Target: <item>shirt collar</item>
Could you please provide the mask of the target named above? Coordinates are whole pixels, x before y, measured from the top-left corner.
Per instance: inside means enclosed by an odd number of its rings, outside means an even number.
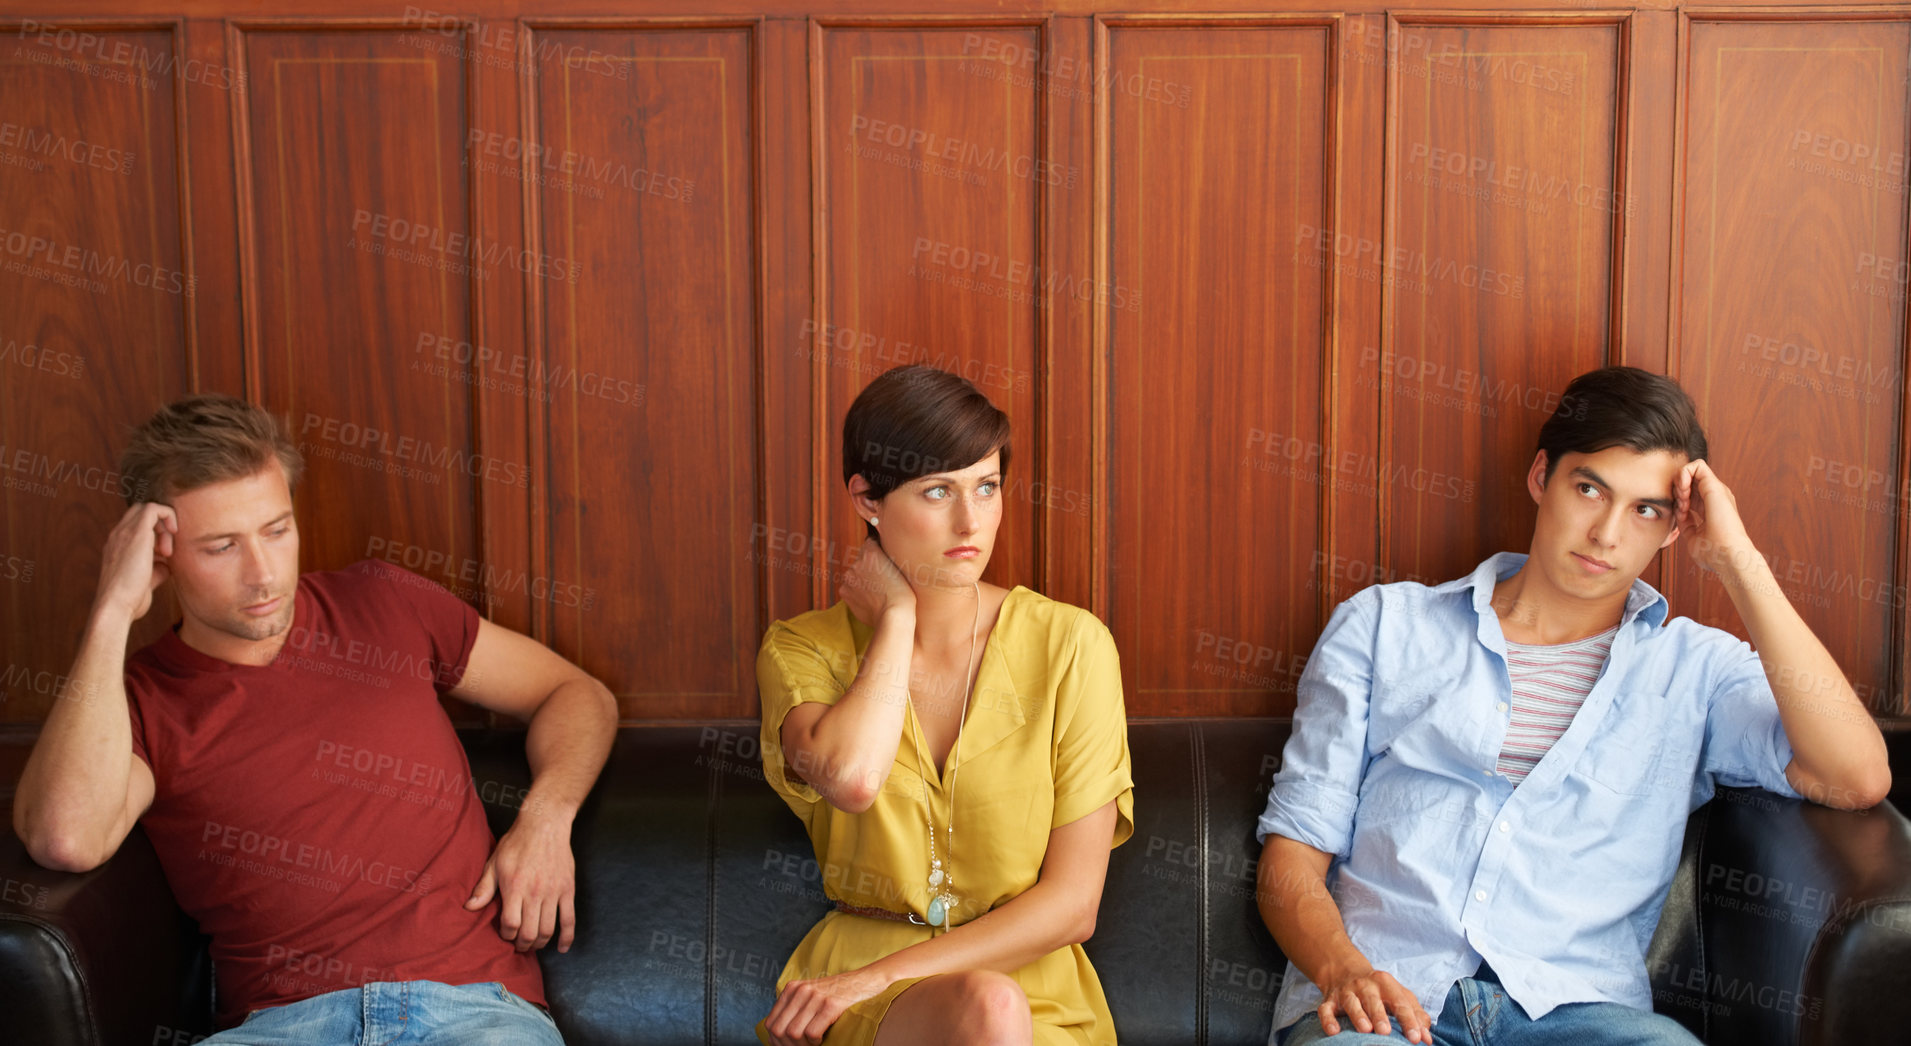
[[[1497,582],[1516,573],[1529,557],[1526,553],[1500,552],[1486,559],[1467,577],[1454,583],[1457,587],[1473,589],[1472,602],[1476,612],[1483,616],[1492,614],[1491,601]],[[1620,624],[1625,626],[1641,616],[1653,627],[1661,626],[1669,613],[1669,604],[1663,595],[1644,581],[1635,579],[1630,589]]]
[[[1003,740],[1028,723],[1029,708],[1017,689],[1016,676],[1034,680],[1045,677],[1051,652],[1047,645],[1021,640],[1023,603],[1036,593],[1018,584],[1006,596],[990,634],[979,652],[973,691],[959,729],[955,754],[957,767]],[[852,682],[873,637],[873,629],[849,612],[846,602],[837,604],[848,621],[856,660],[851,663],[849,677]],[[902,746],[911,744],[909,729],[904,730]],[[924,767],[926,777],[936,774],[932,767]],[[953,768],[945,762],[943,775]],[[913,703],[907,715],[915,716]]]

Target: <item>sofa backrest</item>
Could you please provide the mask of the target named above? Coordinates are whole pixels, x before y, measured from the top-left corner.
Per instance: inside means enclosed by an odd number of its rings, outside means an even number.
[[[580,932],[569,954],[543,953],[550,1001],[572,1046],[636,1043],[754,1044],[754,1025],[774,1003],[776,976],[800,939],[828,909],[822,878],[801,825],[763,780],[754,721],[623,729],[604,776],[573,832],[579,863]],[[1113,852],[1096,932],[1085,948],[1097,969],[1124,1044],[1264,1044],[1285,962],[1259,917],[1254,895],[1259,849],[1253,833],[1290,727],[1287,721],[1268,719],[1184,720],[1132,722],[1129,741],[1137,787],[1134,838]],[[520,733],[468,735],[475,779],[499,830],[507,826],[528,782]],[[1696,898],[1692,838],[1653,955],[1661,970],[1698,951],[1689,908]]]

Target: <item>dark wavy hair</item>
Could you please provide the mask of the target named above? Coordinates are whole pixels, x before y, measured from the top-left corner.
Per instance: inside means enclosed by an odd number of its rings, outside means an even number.
[[[1547,453],[1546,482],[1564,453],[1595,453],[1618,445],[1642,453],[1661,449],[1684,454],[1689,461],[1705,458],[1709,448],[1692,399],[1673,379],[1634,367],[1612,366],[1584,373],[1569,383],[1554,413],[1540,429],[1537,449]]]
[[[842,466],[845,485],[860,474],[869,485],[869,497],[879,500],[904,483],[921,476],[964,469],[999,450],[1001,472],[1006,477],[1011,457],[1009,418],[969,381],[956,374],[923,365],[907,365],[884,372],[862,390],[851,405],[843,422]]]

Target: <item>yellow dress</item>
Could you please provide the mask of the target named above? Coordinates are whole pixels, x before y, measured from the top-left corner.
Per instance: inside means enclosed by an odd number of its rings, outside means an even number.
[[[983,651],[966,721],[943,777],[954,776],[956,809],[954,844],[942,852],[950,799],[930,757],[917,772],[910,708],[888,780],[868,811],[851,815],[827,803],[814,789],[787,776],[779,741],[783,717],[800,702],[834,703],[855,679],[873,632],[840,604],[772,624],[757,661],[765,778],[804,822],[815,850],[827,897],[853,905],[926,915],[928,900],[929,842],[922,790],[927,787],[937,826],[938,852],[959,900],[949,922],[952,928],[1010,901],[1036,882],[1051,830],[1116,801],[1118,816],[1113,845],[1132,835],[1132,784],[1119,665],[1111,634],[1093,614],[1018,586],[1008,594]],[[1080,945],[1069,945],[1013,972],[1030,1001],[1037,1044],[1113,1044],[1117,1037],[1097,976]],[[805,936],[780,974],[778,991],[788,982],[854,970],[942,931],[923,926],[831,911]],[[889,1004],[918,979],[907,979],[845,1011],[826,1036],[828,1046],[872,1043]]]

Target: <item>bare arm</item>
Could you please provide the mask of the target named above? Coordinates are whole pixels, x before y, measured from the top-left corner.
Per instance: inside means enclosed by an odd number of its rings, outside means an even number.
[[[858,619],[874,623],[874,633],[857,675],[847,692],[832,705],[805,703],[785,714],[778,737],[786,765],[835,807],[854,814],[868,809],[882,789],[895,758],[905,718],[915,632],[915,602],[912,590],[874,540],[866,540],[842,587],[842,595]]]
[[[533,780],[512,827],[503,835],[465,906],[472,911],[487,905],[495,891],[501,898],[500,935],[523,951],[542,947],[556,935],[560,953],[569,949],[575,933],[575,866],[569,837],[576,815],[606,760],[617,729],[618,715],[614,698],[602,683],[531,638],[488,621],[481,621],[462,682],[451,693],[487,709],[529,721],[525,749]]]
[[[949,931],[891,954],[867,968],[881,972],[889,981],[973,969],[989,969],[1008,974],[1059,948],[1086,941],[1094,932],[1118,815],[1113,799],[1088,815],[1051,831],[1038,882],[1002,906]]]
[[[1008,974],[1058,949],[1087,940],[1094,930],[1117,819],[1114,800],[1091,813],[1051,831],[1038,882],[1002,906],[946,932],[893,953],[865,967],[829,977],[794,981],[786,984],[765,1024],[773,1043],[783,1046],[817,1041],[847,1008],[901,980],[971,970],[992,970]]]
[[[1390,1012],[1410,1042],[1432,1044],[1431,1021],[1413,994],[1388,973],[1378,971],[1350,940],[1341,914],[1324,881],[1333,856],[1281,835],[1267,836],[1257,875],[1257,904],[1263,919],[1285,956],[1323,992],[1324,1000],[1318,1009],[1323,1028],[1330,1037],[1341,1031],[1335,1012],[1344,1012],[1355,1031],[1388,1035]]]
[[[170,556],[177,523],[170,507],[146,502],[128,510],[110,534],[104,550],[100,588],[67,683],[58,694],[20,779],[14,803],[14,828],[35,861],[49,868],[77,872],[91,870],[110,858],[151,803],[155,782],[147,765],[133,754],[128,700],[124,686],[124,667],[129,629],[150,607],[153,594],[168,576],[162,557]]]
[[[1869,807],[1885,799],[1892,777],[1881,731],[1828,650],[1799,615],[1746,534],[1733,494],[1703,461],[1695,461],[1681,471],[1678,493],[1683,516],[1682,528],[1692,540],[1699,564],[1717,573],[1746,628],[1773,691],[1793,757],[1786,778],[1801,795],[1824,805],[1850,809]]]

